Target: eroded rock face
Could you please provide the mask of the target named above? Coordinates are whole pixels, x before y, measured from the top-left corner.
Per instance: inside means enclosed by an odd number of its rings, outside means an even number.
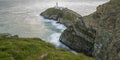
[[[62,34],[60,38],[60,41],[72,49],[78,52],[81,52],[89,56],[94,56],[92,54],[93,50],[94,42],[95,37],[94,36],[96,32],[94,29],[90,29],[86,27],[83,25],[79,24],[79,22],[76,23],[76,24],[66,29]]]
[[[61,10],[54,8],[50,8],[48,9],[42,13],[41,14],[44,18],[51,19],[53,19],[61,23],[67,27],[67,28],[62,34],[60,38],[60,41],[64,44],[68,46],[70,48],[78,52],[80,52],[84,53],[89,56],[93,56],[92,54],[93,50],[95,35],[96,31],[92,28],[86,27],[81,15],[80,15],[73,11],[69,9],[65,8]]]
[[[42,16],[47,17],[49,19],[54,19],[63,24],[68,28],[61,34],[60,40],[61,42],[69,47],[74,50],[78,52],[82,52],[90,56],[94,56],[96,60],[120,60],[120,4],[120,0],[112,0],[109,2],[104,4],[97,7],[97,11],[87,16],[82,17],[78,14],[68,9],[65,9],[61,10],[62,12],[58,14],[54,13],[52,13],[52,15],[47,14],[49,13],[42,13]],[[58,11],[60,12],[59,9]]]
[[[94,42],[94,50],[93,54],[96,59],[97,60],[120,60],[120,54],[119,50],[120,52],[120,47],[117,46],[120,46],[119,42],[120,44],[120,2],[119,4],[120,0],[111,0],[111,1],[105,4],[101,5],[98,7],[97,6],[97,11],[92,14],[88,16],[86,16],[85,15],[84,20],[87,26],[91,25],[92,26],[96,29],[97,33],[96,31],[96,36]],[[92,22],[87,22],[90,20]]]

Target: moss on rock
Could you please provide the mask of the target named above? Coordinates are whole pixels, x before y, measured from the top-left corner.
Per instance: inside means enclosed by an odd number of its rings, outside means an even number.
[[[67,27],[68,27],[74,24],[78,21],[81,16],[82,15],[80,15],[77,13],[67,8],[58,9],[54,7],[53,8],[49,8],[40,14],[42,16],[47,19],[52,19],[58,21],[58,22],[63,24]]]

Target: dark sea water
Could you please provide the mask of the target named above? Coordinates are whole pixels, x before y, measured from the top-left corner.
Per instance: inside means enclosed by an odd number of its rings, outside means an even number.
[[[95,11],[97,6],[106,2],[110,0],[0,0],[0,33],[7,33],[16,34],[20,36],[21,37],[37,37],[41,38],[46,41],[50,42],[56,45],[57,46],[61,45],[60,44],[60,42],[58,40],[62,31],[65,29],[66,29],[63,25],[59,24],[58,24],[54,21],[50,21],[45,19],[40,16],[39,16],[41,12],[50,7],[56,6],[54,5],[56,4],[54,3],[59,2],[59,6],[68,7],[68,8],[73,10],[77,12],[83,16],[87,15]]]

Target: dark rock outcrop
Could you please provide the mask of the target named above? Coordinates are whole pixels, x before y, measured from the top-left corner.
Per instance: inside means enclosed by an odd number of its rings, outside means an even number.
[[[0,38],[18,38],[20,36],[16,35],[12,35],[9,33],[0,33]]]
[[[70,48],[78,52],[81,52],[89,56],[94,56],[92,55],[94,43],[95,36],[94,38],[95,32],[95,30],[93,29],[87,28],[84,26],[82,26],[78,23],[76,23],[76,24],[68,28],[61,34],[60,41],[66,45]]]
[[[79,18],[80,20],[82,16],[75,12],[67,8],[62,8],[61,6],[59,10],[59,8],[52,7],[54,8],[50,8],[40,14],[42,16],[47,19],[52,19],[58,21],[58,22],[63,24],[67,27],[74,25],[77,21],[78,23]]]
[[[63,10],[54,8],[50,8],[48,9],[42,13],[41,14],[44,18],[51,19],[53,19],[59,22],[60,23],[64,24],[67,28],[62,34],[60,38],[60,41],[66,45],[70,48],[78,52],[82,52],[89,56],[93,56],[92,54],[93,50],[95,35],[96,31],[92,28],[90,28],[86,27],[81,15],[80,15],[73,11],[69,9],[65,8],[61,9]]]
[[[96,31],[96,36],[94,42],[94,50],[93,54],[96,59],[97,60],[120,60],[120,54],[119,50],[120,52],[120,47],[117,46],[120,46],[119,42],[120,44],[120,2],[119,4],[120,0],[112,0],[109,2],[104,4],[97,7],[97,11],[92,14],[91,14],[87,16],[86,16],[83,18],[86,25],[88,26],[90,25],[94,27],[95,28],[97,32]]]
[[[93,56],[94,56],[96,60],[120,60],[120,4],[120,0],[112,0],[109,2],[104,4],[97,7],[97,11],[87,16],[81,17],[79,14],[74,14],[73,11],[70,10],[68,11],[65,10],[61,12],[59,16],[59,14],[56,15],[54,12],[52,15],[47,16],[47,18],[52,19],[54,19],[58,21],[66,26],[67,26],[67,28],[62,34],[60,38],[60,40],[61,42],[69,47],[74,50],[78,52],[82,52],[86,54],[86,55]],[[46,18],[47,13],[45,13],[47,10],[40,15],[44,16]],[[49,16],[55,17],[53,18],[49,18]],[[68,14],[69,11],[70,14]],[[65,13],[66,11],[67,13]],[[72,16],[71,14],[72,12]],[[75,17],[73,16],[75,15]]]
[[[90,21],[93,22],[93,20],[95,21],[96,19],[96,23],[95,24],[97,25],[92,24],[90,25],[95,26],[97,32],[94,44],[94,51],[93,53],[96,59],[97,60],[120,60],[120,52],[119,52],[120,50],[118,46],[120,45],[119,42],[120,44],[120,2],[119,4],[120,0],[111,0],[111,1],[105,4],[101,5],[98,7],[97,6],[97,11],[95,13],[91,14],[91,17],[90,18],[94,19]],[[88,19],[89,21],[89,18]]]

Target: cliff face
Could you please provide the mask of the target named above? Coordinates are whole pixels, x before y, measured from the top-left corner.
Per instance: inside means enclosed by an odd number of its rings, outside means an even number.
[[[94,51],[93,53],[96,59],[97,60],[120,60],[120,47],[117,46],[120,46],[120,2],[119,4],[120,0],[111,0],[111,1],[105,4],[101,5],[98,7],[97,6],[97,11],[92,14],[88,16],[85,16],[84,18],[84,22],[86,22],[86,25],[90,26],[88,25],[94,26],[94,27],[96,30],[97,31],[95,40],[94,41]],[[90,23],[86,21],[91,21],[91,23]]]
[[[79,16],[74,18],[74,15],[68,14],[68,15],[63,13],[65,12],[64,10],[62,14],[60,15],[65,16],[65,18],[64,20],[62,16],[61,18],[63,19],[56,19],[66,26],[67,24],[67,29],[63,32],[60,38],[60,41],[72,49],[78,52],[82,52],[86,54],[86,55],[93,56],[97,59],[95,60],[120,60],[120,4],[120,0],[112,0],[109,2],[104,4],[97,7],[97,11],[87,16],[81,17],[81,16],[77,14],[76,16]],[[67,18],[66,15],[72,17],[73,15],[73,18],[71,19],[66,19]],[[65,22],[63,23],[63,21],[70,21],[67,23]],[[68,12],[73,13],[73,12],[68,11]],[[70,25],[68,23],[71,22]],[[44,16],[43,14],[42,16]]]
[[[84,22],[83,21],[82,16],[71,10],[66,8],[61,9],[63,10],[54,8],[50,8],[48,9],[42,13],[41,14],[44,18],[51,19],[53,19],[59,22],[60,23],[64,24],[67,28],[62,34],[60,38],[60,41],[66,45],[70,48],[78,52],[82,52],[86,54],[87,55],[92,56],[93,48],[93,44],[94,46],[93,42],[95,38],[94,36],[95,34],[95,30],[91,28],[86,27]],[[56,11],[57,11],[57,13],[53,13]],[[50,13],[52,14],[49,14]]]
[[[62,34],[60,38],[60,41],[72,49],[78,52],[80,52],[84,53],[89,56],[94,56],[92,55],[94,43],[95,36],[94,38],[96,31],[95,30],[91,28],[88,28],[84,25],[80,25],[83,23],[81,22],[77,22],[77,23],[70,27],[65,30]]]

